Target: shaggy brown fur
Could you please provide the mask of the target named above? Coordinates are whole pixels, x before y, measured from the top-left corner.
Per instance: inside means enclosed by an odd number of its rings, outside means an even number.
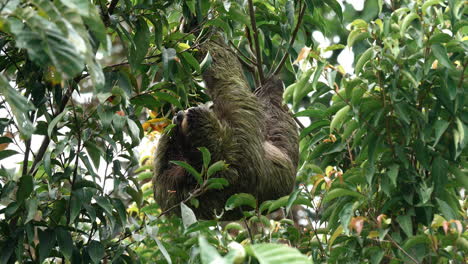
[[[250,91],[237,58],[219,38],[218,40],[210,42],[203,47],[203,52],[210,52],[213,62],[209,69],[203,75],[207,88],[207,92],[213,100],[213,107],[203,106],[190,108],[184,112],[179,112],[174,119],[176,126],[171,133],[162,136],[158,145],[155,160],[154,193],[156,200],[164,210],[183,201],[197,185],[193,177],[182,168],[168,162],[172,160],[185,161],[200,171],[202,160],[198,147],[205,147],[212,153],[212,161],[224,160],[229,165],[228,169],[217,173],[215,177],[223,177],[231,184],[223,190],[210,190],[198,197],[200,204],[200,208],[192,208],[198,218],[207,219],[213,218],[215,210],[219,215],[223,210],[226,200],[232,195],[240,192],[253,194],[260,203],[266,200],[276,199],[291,192],[294,185],[298,161],[298,138],[296,124],[282,103],[283,84],[276,78],[271,78],[263,87],[259,87],[254,94]],[[223,220],[234,220],[242,217],[239,210],[225,212]]]

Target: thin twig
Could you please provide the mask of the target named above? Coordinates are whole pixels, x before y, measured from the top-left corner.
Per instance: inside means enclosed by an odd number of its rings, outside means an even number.
[[[23,163],[22,174],[23,178],[27,173],[29,156],[31,149],[31,140],[32,136],[25,141],[25,153]],[[34,121],[35,111],[33,111],[30,116],[30,121],[32,122]]]
[[[29,171],[29,174],[34,175],[35,170],[37,165],[42,159],[47,149],[50,142],[50,136],[46,135],[40,147],[32,165]],[[61,103],[59,110],[56,114],[52,119],[54,118],[63,112],[73,92],[76,85],[77,84],[70,84],[70,85],[63,97]]]
[[[306,7],[304,4],[301,4],[300,12],[298,18],[298,20],[291,37],[288,47],[288,49],[292,47],[294,43],[301,24],[305,13]],[[289,53],[288,50],[286,50],[280,62],[277,67],[273,73],[273,75],[278,75],[281,70],[288,57]]]
[[[401,251],[409,258],[415,263],[418,264],[421,262],[418,261],[413,257],[406,251],[394,240],[393,239],[388,233],[387,235],[386,235],[392,244],[394,245]]]
[[[256,56],[256,64],[260,81],[261,86],[265,83],[265,79],[262,67],[262,60],[260,47],[259,43],[258,30],[256,24],[254,9],[252,0],[248,0],[249,7],[249,11],[252,29],[253,31],[255,48]]]
[[[255,62],[246,55],[244,54],[243,53],[232,41],[233,40],[229,40],[229,42],[241,56],[250,62],[251,64],[256,65],[256,62]]]

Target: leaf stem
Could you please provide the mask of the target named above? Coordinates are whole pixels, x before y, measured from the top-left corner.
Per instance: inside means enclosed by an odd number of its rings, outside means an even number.
[[[260,81],[261,86],[265,83],[265,79],[262,67],[262,60],[260,47],[258,35],[258,30],[256,24],[253,2],[254,1],[250,0],[248,1],[249,7],[249,11],[252,29],[253,31],[255,48],[256,58],[256,63],[258,74]]]
[[[293,32],[289,43],[288,48],[285,52],[280,62],[276,68],[273,73],[273,75],[278,75],[285,63],[287,58],[288,58],[289,52],[288,53],[289,47],[290,49],[293,45],[297,36],[297,34],[298,32],[304,16],[306,7],[305,6],[304,4],[301,4],[300,12],[299,13],[298,20]]]

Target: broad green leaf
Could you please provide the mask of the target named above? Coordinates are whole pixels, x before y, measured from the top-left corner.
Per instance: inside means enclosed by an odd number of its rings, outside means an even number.
[[[226,263],[227,264],[226,262],[212,245],[211,246],[203,236],[199,236],[198,238],[200,249],[201,264],[222,264]]]
[[[172,95],[168,93],[160,92],[154,92],[154,94],[158,99],[166,101],[170,103],[175,106],[176,106],[181,109],[183,108],[181,104],[178,99],[177,99]]]
[[[413,227],[412,223],[411,216],[407,215],[398,215],[396,219],[402,229],[408,237],[411,237],[413,234]]]
[[[330,132],[331,134],[335,133],[335,130],[340,130],[340,129],[343,124],[343,122],[347,115],[350,109],[351,109],[349,105],[346,105],[346,106],[339,110],[336,114],[332,120],[330,124]]]
[[[394,187],[395,186],[396,188],[397,183],[397,179],[399,171],[399,166],[398,164],[394,164],[390,166],[389,167],[387,174],[391,181]]]
[[[201,71],[202,73],[206,71],[206,70],[212,63],[212,58],[209,52],[208,52],[205,57],[200,64]]]
[[[303,73],[302,73],[301,77],[298,82],[297,82],[293,88],[288,88],[283,95],[285,100],[287,99],[286,96],[290,96],[287,94],[291,93],[293,95],[292,100],[293,98],[293,104],[295,105],[299,103],[299,100],[301,100],[303,96],[304,96],[308,93],[305,91],[309,90],[305,87],[309,85],[309,80],[312,75],[315,71],[313,69],[309,69],[309,70]],[[288,89],[291,89],[289,93]]]
[[[25,136],[25,138],[30,138],[35,129],[29,117],[29,111],[36,109],[31,102],[30,102],[15,89],[11,87],[7,79],[2,75],[0,75],[0,94],[4,97],[14,116],[16,120],[16,123],[21,134]]]
[[[325,0],[324,2],[335,12],[338,17],[341,22],[343,19],[342,9],[341,6],[338,1],[334,0]]]
[[[229,166],[223,161],[217,161],[210,166],[207,171],[207,177],[209,178],[217,172],[224,170]]]
[[[206,180],[206,187],[208,190],[213,189],[221,190],[227,186],[229,186],[229,182],[224,178],[210,178]]]
[[[161,104],[153,95],[145,93],[143,94],[142,94],[132,97],[130,101],[133,104],[146,107],[150,109],[154,109],[160,107]]]
[[[241,206],[248,206],[252,208],[256,208],[257,201],[253,195],[245,193],[238,193],[240,194],[235,194],[227,199],[225,208],[229,211]]]
[[[142,125],[138,126],[135,121],[129,118],[128,117],[127,122],[128,128],[130,133],[129,133],[132,139],[132,145],[134,146],[138,146],[140,143],[140,138],[144,137],[143,136],[143,131],[140,129]]]
[[[82,201],[76,196],[78,195],[73,195],[73,192],[72,195],[70,199],[70,218],[69,222],[72,223],[73,223],[76,218],[79,214],[81,210],[82,205]]]
[[[412,22],[416,19],[419,19],[419,17],[417,13],[411,12],[404,18],[402,23],[400,27],[400,36],[403,37],[406,32],[406,30],[411,23]]]
[[[442,120],[437,120],[434,125],[435,135],[435,139],[433,144],[432,147],[435,147],[439,141],[441,137],[448,127],[449,126],[449,122],[446,121],[441,119]]]
[[[67,113],[68,112],[67,109],[64,109],[64,111],[58,115],[49,123],[47,131],[49,137],[53,136],[52,135],[52,132],[55,130],[57,125]]]
[[[0,151],[0,160],[7,158],[14,155],[19,154],[21,154],[14,150],[7,149],[5,150]]]
[[[88,248],[88,253],[92,261],[92,262],[96,264],[101,262],[102,258],[104,257],[105,251],[104,247],[101,242],[94,240],[92,240],[89,245]]]
[[[365,196],[358,192],[341,188],[337,188],[332,190],[327,193],[323,200],[323,202],[328,202],[336,198],[346,196],[351,196],[359,199],[363,199],[366,198]]]
[[[208,168],[209,164],[211,161],[211,154],[207,148],[205,147],[201,147],[199,148],[198,148],[202,153],[203,162],[204,168]]]
[[[457,208],[453,208],[446,202],[438,198],[436,198],[437,203],[439,208],[439,210],[441,213],[447,220],[458,219],[456,211],[459,209]]]
[[[348,47],[352,47],[356,42],[363,40],[370,37],[370,34],[366,31],[368,30],[359,29],[359,28],[350,32],[347,39],[347,45]]]
[[[129,56],[129,60],[134,67],[140,63],[144,58],[148,50],[150,41],[150,34],[147,22],[141,15],[137,21],[135,26],[136,30],[133,41],[134,45],[130,51]],[[173,59],[172,57],[168,59]]]
[[[185,229],[187,228],[196,222],[197,222],[197,220],[195,215],[192,209],[186,205],[182,202],[183,203],[180,203],[181,210],[181,214],[183,225]]]
[[[434,34],[429,41],[428,44],[435,44],[442,43],[446,43],[452,40],[454,38],[449,35],[445,33],[436,33],[438,34]]]
[[[434,5],[437,5],[441,3],[443,1],[439,0],[427,0],[429,1],[425,1],[421,7],[422,13],[424,15],[426,15],[427,11],[427,9]]]
[[[40,230],[38,235],[39,239],[39,246],[38,244],[39,250],[39,263],[42,263],[45,259],[49,257],[51,255],[49,255],[56,242],[56,236],[54,230],[49,229],[43,230],[45,231]]]
[[[16,198],[18,203],[22,203],[25,199],[29,197],[33,190],[34,182],[33,178],[31,175],[27,174],[27,175],[22,176],[19,181],[17,193],[16,191]]]
[[[300,253],[298,249],[282,244],[269,244],[263,243],[261,244],[257,244],[251,245],[247,248],[247,252],[256,258],[260,264],[279,264],[290,263],[299,264],[303,263],[306,264],[310,264],[311,260],[306,256]]]
[[[193,57],[193,55],[188,52],[182,52],[181,54],[183,59],[196,71],[196,73],[200,74],[201,72],[201,67],[197,60]]]
[[[93,163],[95,168],[97,169],[99,168],[102,152],[102,150],[97,146],[96,142],[94,142],[86,141],[84,144],[85,148]]]
[[[69,231],[61,227],[60,227],[56,229],[56,233],[58,245],[60,249],[60,251],[64,256],[66,259],[70,260],[72,256],[73,246],[73,242],[72,237]]]
[[[26,203],[27,215],[27,216],[24,222],[25,224],[32,220],[35,216],[38,208],[38,199],[35,197],[32,198],[27,200],[26,199],[25,205]]]
[[[353,208],[353,203],[347,203],[341,210],[339,214],[339,216],[340,222],[343,227],[345,234],[349,234],[349,224],[351,220],[351,219],[354,215]]]
[[[105,211],[108,216],[112,216],[112,206],[107,197],[99,196],[93,198],[95,199],[97,204]]]
[[[370,47],[363,53],[357,61],[355,65],[355,73],[357,77],[361,71],[366,63],[374,57],[374,51],[373,47]]]
[[[433,44],[431,47],[432,52],[434,55],[442,65],[449,69],[454,70],[455,68],[453,65],[453,64],[448,57],[446,48],[440,44]]]
[[[295,14],[294,3],[292,0],[288,0],[286,3],[286,15],[288,23],[290,27],[290,28],[294,28],[295,23],[294,22]]]
[[[189,164],[182,161],[170,161],[170,162],[183,168],[188,171],[191,175],[193,175],[198,183],[201,184],[203,181],[201,174],[198,172],[190,165]]]

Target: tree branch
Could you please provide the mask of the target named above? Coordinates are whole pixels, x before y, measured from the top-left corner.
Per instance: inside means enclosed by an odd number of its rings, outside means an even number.
[[[40,147],[31,167],[29,171],[29,174],[34,175],[36,168],[37,164],[41,161],[47,149],[50,142],[50,136],[46,135]],[[54,118],[63,112],[70,98],[76,84],[71,84],[73,85],[70,85],[63,97],[61,103],[59,110],[53,117]]]
[[[273,75],[278,75],[284,65],[289,54],[288,51],[293,45],[297,36],[297,34],[298,32],[304,16],[306,8],[305,4],[301,4],[301,6],[299,14],[297,23],[295,28],[293,32],[288,46],[288,50],[286,50],[286,51],[277,67],[273,73]]]
[[[254,11],[253,2],[254,1],[250,0],[248,1],[249,7],[249,11],[251,23],[252,28],[254,36],[255,51],[256,55],[256,64],[260,81],[261,86],[265,83],[265,79],[262,67],[262,63],[261,52],[259,44],[258,34],[258,30],[256,26],[255,14]]]

